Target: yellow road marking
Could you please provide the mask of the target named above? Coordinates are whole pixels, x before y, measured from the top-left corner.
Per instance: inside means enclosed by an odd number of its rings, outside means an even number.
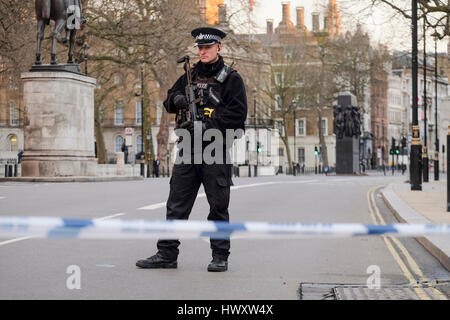
[[[393,241],[403,254],[412,270],[415,274],[419,276],[422,282],[429,282],[429,278],[425,277],[422,271],[416,262],[412,257],[408,251],[398,239],[394,237],[389,237],[391,241]],[[374,195],[377,188],[371,191],[371,198],[375,212],[381,223],[385,225],[386,223],[380,212],[375,200]],[[431,291],[441,300],[447,300],[444,294],[442,294],[437,288],[430,287]]]
[[[382,236],[383,239],[389,251],[399,266],[405,276],[409,281],[420,300],[430,300],[430,298],[422,288],[420,284],[418,286],[417,282],[401,258],[397,251],[396,251],[388,237]],[[375,216],[372,206],[376,209],[376,203],[374,200],[373,194],[378,187],[372,187],[367,194],[367,198],[369,206],[370,215],[375,225],[379,224]],[[381,223],[385,224],[384,220],[378,212],[377,213]]]

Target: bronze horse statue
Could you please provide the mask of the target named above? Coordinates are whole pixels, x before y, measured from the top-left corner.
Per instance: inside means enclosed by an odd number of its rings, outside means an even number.
[[[76,9],[76,2],[72,0],[35,0],[35,4],[37,25],[37,41],[36,60],[35,65],[41,65],[41,47],[44,36],[45,27],[50,24],[50,20],[55,21],[55,27],[52,33],[52,40],[51,63],[53,65],[59,64],[56,58],[56,47],[58,39],[65,28],[70,35],[69,40],[70,44],[68,56],[68,64],[73,64],[73,56],[76,33],[79,28],[79,18],[81,14],[81,8]],[[71,23],[71,27],[69,27],[69,23]]]

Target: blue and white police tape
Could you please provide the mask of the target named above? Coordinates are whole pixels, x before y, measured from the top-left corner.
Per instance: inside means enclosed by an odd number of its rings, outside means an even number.
[[[12,217],[2,216],[0,220],[0,238],[6,238],[28,236],[39,238],[66,238],[89,239],[154,239],[195,238],[210,237],[215,239],[242,238],[336,238],[381,235],[390,235],[398,237],[412,237],[430,235],[445,235],[450,236],[450,225],[442,224],[403,224],[381,225],[349,224],[318,224],[284,223],[251,222],[243,223],[233,223],[206,221],[197,221],[175,220],[170,221],[113,219],[109,220],[89,219],[73,219],[49,217]]]

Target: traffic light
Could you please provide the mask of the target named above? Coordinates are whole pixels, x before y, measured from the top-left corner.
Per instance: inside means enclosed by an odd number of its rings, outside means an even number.
[[[262,150],[260,142],[258,140],[257,145],[257,152],[260,153],[262,152]]]
[[[395,154],[398,155],[400,154],[399,146],[395,146]]]
[[[403,137],[401,141],[402,148],[406,148],[407,144],[407,141],[405,137]]]
[[[316,147],[315,145],[314,154],[317,156],[319,152],[318,151],[317,145]]]
[[[390,150],[390,155],[394,155],[394,150],[392,147]]]

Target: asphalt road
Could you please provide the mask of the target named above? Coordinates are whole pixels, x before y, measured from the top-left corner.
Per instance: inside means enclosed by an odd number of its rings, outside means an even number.
[[[0,299],[203,299],[207,300],[238,299],[299,299],[300,283],[365,285],[370,275],[367,271],[370,266],[377,266],[380,271],[381,286],[406,285],[411,282],[411,275],[417,281],[449,281],[450,275],[437,261],[413,239],[399,239],[406,251],[396,256],[382,237],[365,237],[359,238],[325,240],[261,240],[233,239],[228,273],[210,273],[205,270],[211,258],[208,239],[182,241],[177,270],[142,270],[135,266],[136,260],[154,255],[157,241],[139,240],[15,239],[0,239]],[[232,222],[256,221],[318,223],[374,223],[374,217],[379,220],[374,212],[378,210],[386,223],[394,223],[395,219],[386,207],[378,194],[379,188],[392,181],[403,181],[407,177],[373,174],[366,177],[340,176],[286,176],[251,178],[233,178],[235,186],[251,186],[233,189],[231,196],[230,213]],[[122,182],[74,183],[0,183],[0,215],[35,216],[48,216],[78,218],[164,219],[169,186],[167,178]],[[205,220],[208,212],[206,197],[198,197],[193,210],[190,220]],[[79,266],[80,276],[80,289],[69,289],[67,283],[72,274],[67,273],[68,266]],[[415,262],[423,274],[416,274],[410,260]],[[409,275],[402,266],[402,262],[411,271]],[[397,243],[394,247],[398,253],[401,249]]]

